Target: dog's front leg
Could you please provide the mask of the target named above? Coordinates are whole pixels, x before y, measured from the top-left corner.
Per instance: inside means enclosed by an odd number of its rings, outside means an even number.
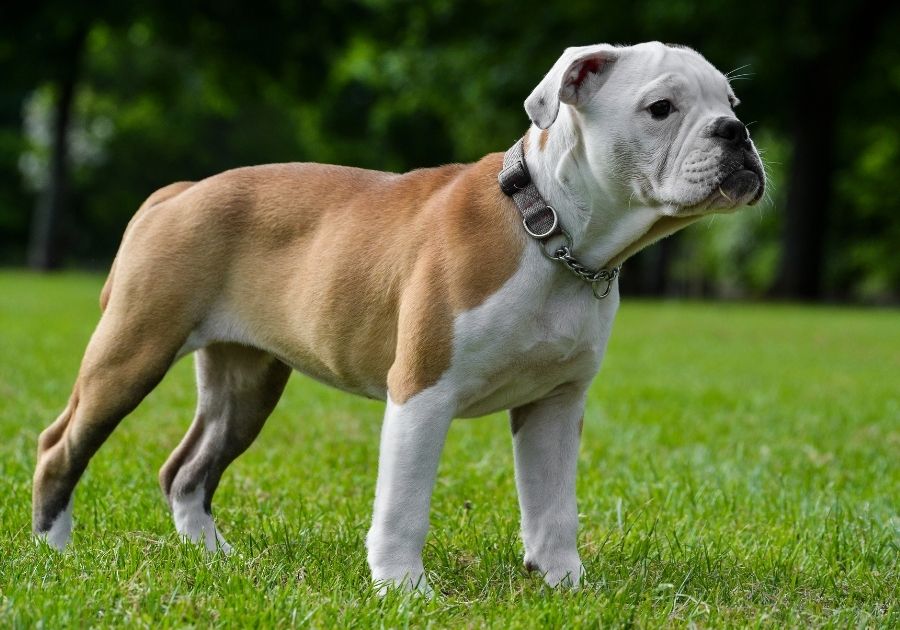
[[[380,456],[373,519],[366,541],[369,562],[374,582],[381,592],[392,586],[432,593],[426,581],[421,555],[429,524],[430,501],[439,458],[454,411],[446,396],[432,388],[419,393],[401,404],[395,404],[389,398],[381,435]]]
[[[513,435],[516,481],[521,512],[521,531],[525,547],[525,564],[528,569],[540,571],[548,585],[577,587],[584,571],[576,546],[577,526],[578,519],[575,492],[576,471],[585,397],[585,385],[567,387],[556,391],[552,397],[511,410],[511,427]]]

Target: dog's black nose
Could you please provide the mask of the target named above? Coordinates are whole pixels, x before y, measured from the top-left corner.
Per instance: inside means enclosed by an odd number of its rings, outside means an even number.
[[[712,131],[714,136],[718,137],[735,146],[740,146],[746,144],[749,138],[749,135],[745,125],[735,118],[727,117],[722,117],[715,121]]]

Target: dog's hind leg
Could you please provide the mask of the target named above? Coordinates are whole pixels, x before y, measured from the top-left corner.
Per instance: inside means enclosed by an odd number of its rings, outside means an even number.
[[[177,531],[184,539],[203,544],[211,551],[221,548],[227,552],[231,549],[216,529],[211,514],[211,501],[222,474],[226,467],[251,445],[280,398],[291,371],[289,367],[274,357],[260,350],[235,344],[215,344],[197,351],[195,356],[198,391],[198,406],[192,426],[159,472],[160,485],[172,509]]]
[[[175,317],[161,326],[148,308],[136,313],[136,308],[109,308],[101,319],[87,347],[68,405],[55,422],[40,435],[36,467],[33,483],[33,529],[36,535],[61,550],[68,541],[71,533],[71,501],[73,490],[91,458],[119,423],[160,381],[172,363],[188,331],[180,331]]]

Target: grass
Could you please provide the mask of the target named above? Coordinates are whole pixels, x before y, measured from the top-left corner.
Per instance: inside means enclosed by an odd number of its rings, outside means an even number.
[[[438,596],[431,601],[395,594],[379,600],[370,590],[363,543],[373,498],[381,404],[334,392],[296,374],[258,441],[226,474],[214,501],[218,524],[239,553],[231,557],[210,556],[178,541],[156,483],[155,473],[188,426],[195,403],[191,360],[179,362],[157,390],[124,422],[93,461],[76,494],[74,545],[62,556],[30,540],[30,485],[37,434],[59,413],[67,398],[85,343],[98,316],[99,277],[69,274],[44,277],[3,271],[0,287],[0,626],[253,626],[381,627],[424,626],[512,627],[557,626],[899,626],[900,322],[897,311],[735,304],[628,302],[622,307],[605,364],[592,390],[586,415],[579,475],[580,548],[590,581],[579,593],[549,592],[522,568],[508,425],[502,416],[456,422],[450,432],[435,491],[425,564]]]

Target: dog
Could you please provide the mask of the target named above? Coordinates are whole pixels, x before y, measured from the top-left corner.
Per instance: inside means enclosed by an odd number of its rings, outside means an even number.
[[[630,46],[597,45],[567,49],[524,102],[532,126],[507,153],[490,154],[479,161],[397,174],[311,163],[276,164],[235,169],[198,182],[178,182],[153,193],[130,221],[100,298],[102,316],[89,342],[68,404],[56,421],[40,435],[33,487],[33,530],[38,537],[61,550],[71,537],[73,489],[93,454],[180,357],[194,352],[199,401],[193,424],[160,471],[159,479],[179,534],[212,550],[230,550],[211,516],[211,499],[225,468],[253,442],[280,397],[292,369],[346,391],[386,401],[372,523],[365,542],[372,579],[380,586],[429,591],[421,558],[437,464],[451,419],[509,410],[526,567],[540,572],[548,585],[578,587],[584,572],[577,548],[576,465],[587,389],[599,369],[619,302],[617,269],[632,253],[712,212],[725,212],[759,201],[766,183],[761,161],[745,127],[732,112],[738,101],[726,77],[690,48],[653,42]]]

